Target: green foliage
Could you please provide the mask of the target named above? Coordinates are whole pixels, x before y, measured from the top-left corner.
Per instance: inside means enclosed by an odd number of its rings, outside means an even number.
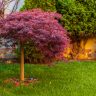
[[[61,22],[66,29],[70,32],[71,36],[73,36],[73,38],[76,42],[76,40],[81,38],[81,36],[85,38],[86,37],[90,36],[94,36],[96,32],[96,1],[94,0],[57,0],[56,3],[56,7],[57,11],[63,15],[63,17],[61,21]]]
[[[42,62],[44,63],[44,57],[42,53],[37,49],[36,48],[34,45],[35,44],[31,42],[27,42],[24,46],[24,56],[25,60],[23,60],[27,63],[35,63],[33,64],[37,63],[35,64],[39,63],[43,63]],[[19,58],[20,58],[20,48],[18,46],[15,51],[16,57]]]
[[[40,8],[46,11],[51,11],[49,10],[54,11],[55,11],[55,0],[25,0],[25,4],[24,5],[21,9],[22,10],[26,10],[36,8]]]

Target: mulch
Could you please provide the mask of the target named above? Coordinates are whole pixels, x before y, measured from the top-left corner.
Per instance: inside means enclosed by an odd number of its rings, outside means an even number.
[[[22,85],[27,86],[31,84],[34,84],[38,82],[38,79],[34,78],[25,78],[25,80],[24,81],[20,81],[19,79],[14,78],[10,78],[5,80],[4,81],[5,84],[12,83],[12,86],[13,84],[16,88],[17,87]]]

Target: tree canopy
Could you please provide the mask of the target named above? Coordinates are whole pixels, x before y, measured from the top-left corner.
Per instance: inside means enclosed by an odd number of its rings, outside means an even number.
[[[0,20],[0,37],[3,37],[7,39],[11,39],[16,42],[22,43],[24,44],[28,42],[26,41],[31,41],[34,45],[36,49],[37,49],[43,54],[45,58],[47,58],[51,59],[58,55],[62,52],[63,52],[66,47],[68,43],[68,39],[66,30],[58,23],[58,21],[61,17],[61,15],[54,12],[45,12],[39,9],[33,9],[33,10],[21,12],[14,13],[8,16],[4,19]]]

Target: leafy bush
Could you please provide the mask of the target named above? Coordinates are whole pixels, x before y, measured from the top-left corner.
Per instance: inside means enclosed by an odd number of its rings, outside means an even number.
[[[53,11],[57,10],[55,8],[55,0],[26,0],[23,2],[25,2],[24,6],[20,9],[23,10],[27,10],[35,8],[40,8],[46,11],[51,11],[49,10]]]

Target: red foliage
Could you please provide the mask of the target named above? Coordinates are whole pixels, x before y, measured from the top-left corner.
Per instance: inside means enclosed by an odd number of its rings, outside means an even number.
[[[4,19],[0,20],[0,36],[5,38],[8,39],[12,39],[13,41],[25,43],[30,40],[32,40],[37,48],[41,51],[44,56],[50,59],[58,55],[62,52],[64,51],[64,50],[67,46],[69,42],[69,41],[66,30],[58,23],[58,21],[61,17],[61,15],[57,13],[53,12],[45,12],[40,9],[33,9],[33,10],[21,12],[14,13],[8,16]]]

